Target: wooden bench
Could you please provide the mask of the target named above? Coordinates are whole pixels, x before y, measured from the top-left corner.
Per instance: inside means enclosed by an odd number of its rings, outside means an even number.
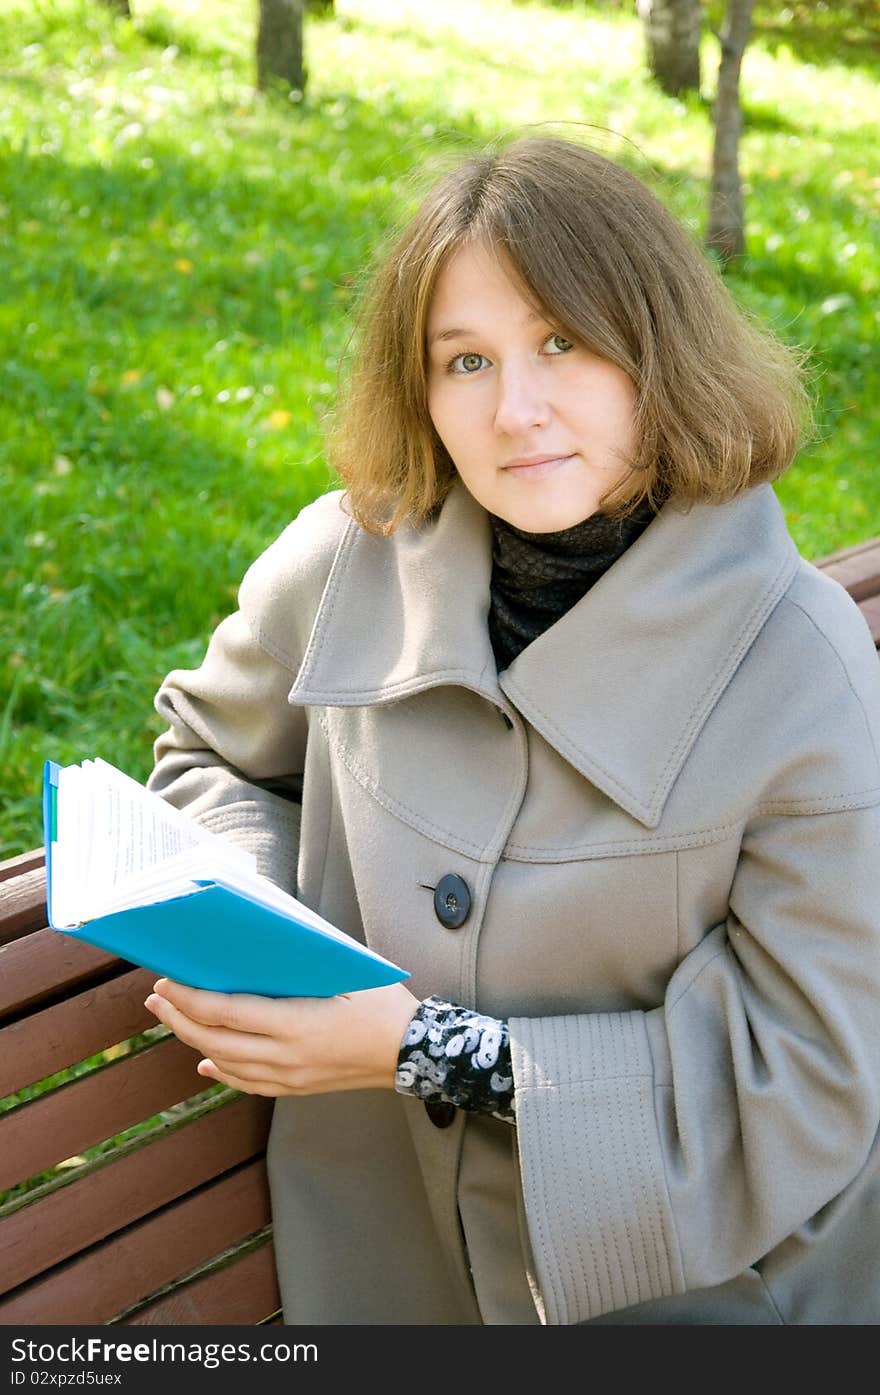
[[[0,1101],[102,1052],[109,1055],[68,1081],[0,1113],[0,1192],[10,1193],[0,1210],[0,1324],[257,1324],[278,1318],[280,1306],[272,1249],[265,1153],[272,1101],[211,1086],[206,1091],[194,1069],[200,1055],[160,1029],[142,1003],[156,976],[46,927],[43,850],[0,864]],[[15,1194],[22,1181],[48,1174],[34,1189]],[[127,1138],[125,1132],[149,1119],[149,1130]],[[86,1160],[81,1154],[103,1143],[107,1151]]]
[[[142,1004],[155,976],[46,928],[43,855],[40,849],[0,864],[0,1111],[0,1180],[0,1271],[0,1324],[256,1324],[280,1322],[280,1304],[273,1259],[265,1153],[272,1101],[211,1087],[195,1095],[197,1053],[168,1036]],[[823,558],[819,565],[848,589],[860,606],[880,648],[880,538]],[[8,1097],[31,1093],[30,1087],[70,1067],[82,1068],[76,1078],[18,1102]],[[126,1130],[150,1120],[147,1131],[126,1137]],[[100,1145],[100,1156],[81,1156]]]

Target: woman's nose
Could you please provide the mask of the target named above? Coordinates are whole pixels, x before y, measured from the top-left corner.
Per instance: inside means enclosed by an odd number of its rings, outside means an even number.
[[[538,368],[526,364],[508,363],[499,371],[495,416],[496,429],[505,435],[516,436],[533,427],[545,425],[549,419],[550,408]]]

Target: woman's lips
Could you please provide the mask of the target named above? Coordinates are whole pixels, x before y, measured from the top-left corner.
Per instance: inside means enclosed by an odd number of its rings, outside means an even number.
[[[551,474],[573,458],[572,455],[543,460],[529,464],[512,465],[504,467],[506,473],[510,473],[514,475],[536,480],[541,479]]]

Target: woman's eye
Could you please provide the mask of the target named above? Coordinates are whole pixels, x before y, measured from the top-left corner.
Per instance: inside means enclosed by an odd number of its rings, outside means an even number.
[[[565,353],[574,347],[573,343],[560,334],[552,334],[545,343],[551,346],[550,350],[551,354],[558,354]]]
[[[486,361],[482,355],[472,352],[458,355],[450,361],[449,366],[450,371],[459,372],[465,374],[471,374],[479,369],[482,363]]]

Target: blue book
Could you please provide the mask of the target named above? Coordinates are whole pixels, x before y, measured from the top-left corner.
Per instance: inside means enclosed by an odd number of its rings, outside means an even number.
[[[345,933],[257,873],[253,856],[208,830],[111,765],[99,759],[63,767],[49,759],[44,768],[43,817],[47,875],[47,916],[52,929],[82,940],[156,973],[190,986],[218,991],[253,993],[271,997],[328,996],[404,981],[410,974]]]

